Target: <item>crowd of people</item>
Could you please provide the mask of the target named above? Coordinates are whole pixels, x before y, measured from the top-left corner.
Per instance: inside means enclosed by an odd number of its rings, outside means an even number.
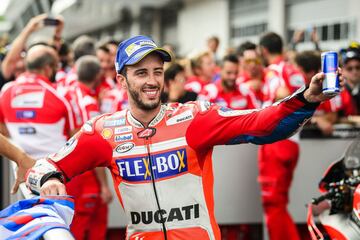
[[[0,98],[0,132],[11,139],[33,159],[40,159],[52,154],[52,160],[61,159],[71,151],[72,142],[67,142],[89,120],[101,114],[109,114],[125,109],[129,106],[128,93],[118,78],[114,59],[118,59],[117,52],[119,41],[114,40],[98,41],[88,36],[79,36],[71,45],[62,40],[64,21],[61,17],[57,17],[57,24],[49,41],[34,42],[29,45],[28,40],[32,34],[43,27],[47,15],[40,15],[31,19],[22,31],[11,44],[1,61],[0,81],[2,86]],[[321,70],[320,49],[318,43],[315,50],[291,53],[295,50],[296,44],[291,45],[293,49],[286,55],[283,39],[277,33],[269,32],[261,36],[259,43],[244,42],[221,58],[217,52],[220,40],[216,37],[209,37],[207,49],[198,53],[190,59],[177,57],[175,53],[171,52],[172,60],[166,63],[164,74],[165,86],[161,98],[162,103],[185,102],[203,100],[219,105],[223,109],[245,110],[256,109],[268,106],[290,95],[302,86],[310,83],[312,77]],[[288,196],[292,178],[299,156],[299,137],[296,135],[285,140],[261,146],[259,150],[259,180],[264,211],[270,239],[300,239],[295,226],[287,210]],[[99,167],[72,179],[66,186],[67,193],[75,197],[75,216],[71,228],[76,239],[105,239],[107,224],[107,205],[111,202],[113,197],[108,184],[104,168]],[[335,123],[343,122],[356,124],[360,121],[356,116],[360,111],[360,49],[358,45],[353,44],[340,52],[340,61],[346,83],[344,90],[338,96],[321,104],[316,111],[311,123],[317,125],[324,135],[331,135]],[[102,134],[104,139],[111,138],[113,133],[104,127]],[[63,148],[60,154],[53,154]],[[119,74],[126,76],[126,71]],[[139,70],[138,75],[145,74]],[[123,139],[129,136],[122,134]],[[298,35],[294,42],[298,41]]]

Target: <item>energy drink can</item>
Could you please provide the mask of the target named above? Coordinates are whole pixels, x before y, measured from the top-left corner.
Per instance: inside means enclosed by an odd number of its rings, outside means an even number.
[[[325,52],[321,54],[321,58],[322,72],[324,72],[325,76],[325,78],[323,82],[322,89],[323,94],[328,95],[337,95],[340,91],[339,77],[337,73],[336,72],[338,68],[338,56],[337,52],[333,51],[328,51],[330,52]]]

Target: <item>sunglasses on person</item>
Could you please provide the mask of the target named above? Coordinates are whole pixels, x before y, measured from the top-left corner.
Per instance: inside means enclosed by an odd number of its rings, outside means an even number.
[[[257,64],[261,64],[261,60],[258,58],[252,58],[248,59],[244,59],[244,62],[247,64],[251,64],[252,63]]]
[[[358,66],[351,66],[345,67],[345,70],[349,72],[354,71],[352,70],[360,71],[360,65],[356,65]]]

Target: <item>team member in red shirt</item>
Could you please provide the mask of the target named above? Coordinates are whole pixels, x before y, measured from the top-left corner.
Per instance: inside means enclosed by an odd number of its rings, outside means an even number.
[[[0,121],[3,126],[5,124],[11,137],[26,153],[35,158],[39,158],[44,157],[62,147],[73,133],[74,127],[74,123],[72,110],[67,100],[56,92],[53,84],[59,61],[58,56],[53,48],[43,45],[37,45],[29,49],[26,58],[26,64],[27,72],[19,76],[16,80],[5,85],[2,90],[0,98]]]
[[[99,84],[96,89],[96,93],[99,99],[100,98],[101,98],[104,93],[114,88],[115,84],[114,79],[111,79],[113,78],[107,76],[109,69],[112,69],[113,61],[111,53],[109,49],[106,45],[102,45],[96,48],[96,55],[99,61],[100,61],[101,69],[101,73],[100,78],[101,80]]]
[[[185,85],[185,89],[196,93],[200,93],[205,85],[211,83],[214,79],[215,70],[216,66],[214,58],[212,54],[212,53],[206,51],[201,53],[197,56],[195,58],[191,59],[191,65],[192,71],[194,75],[188,77],[187,81]]]
[[[71,227],[71,231],[77,240],[88,239],[96,239],[100,240],[106,238],[108,209],[107,204],[111,201],[112,196],[108,186],[105,173],[104,168],[98,168],[95,170],[88,171],[76,177],[70,182],[66,186],[68,194],[75,197],[75,215]],[[95,56],[88,55],[79,58],[76,63],[76,67],[78,80],[73,86],[69,87],[66,96],[74,109],[77,129],[79,129],[85,122],[99,114],[99,107],[95,90],[101,80],[101,68],[100,63]]]
[[[73,137],[61,151],[38,163],[29,172],[27,182],[31,189],[44,195],[65,194],[65,188],[61,181],[67,181],[82,172],[98,166],[106,166],[111,170],[117,195],[125,211],[128,222],[126,239],[166,239],[170,240],[185,239],[221,239],[220,232],[214,214],[212,156],[213,145],[248,143],[263,144],[279,140],[296,131],[312,114],[320,102],[328,98],[321,93],[321,83],[325,74],[320,73],[313,78],[309,88],[303,88],[281,103],[261,110],[234,110],[202,102],[161,104],[160,98],[164,87],[164,61],[170,61],[171,57],[169,53],[155,45],[151,39],[145,36],[136,36],[123,41],[119,46],[116,60],[117,78],[122,87],[127,90],[129,98],[129,109],[95,118],[85,124],[80,132]]]
[[[127,95],[126,90],[121,88],[121,86],[115,84],[115,88],[105,92],[103,96],[101,97],[100,102],[100,112],[103,113],[113,113],[127,108],[128,106],[128,99]]]
[[[165,85],[165,89],[164,93],[162,97],[162,101],[163,103],[170,102],[174,102],[185,103],[190,101],[194,101],[196,100],[198,95],[195,92],[189,91],[185,89],[185,85],[186,77],[185,70],[181,65],[177,63],[173,63],[165,70],[164,75]]]
[[[257,51],[257,47],[254,43],[250,42],[245,42],[238,47],[237,53],[239,60],[240,65],[239,66],[239,75],[237,81],[238,84],[246,84],[256,97],[259,104],[261,104],[264,98],[263,93],[263,87],[265,74],[261,59]]]
[[[321,60],[320,53],[315,51],[304,51],[296,54],[294,60],[296,65],[295,66],[302,74],[307,84],[309,83],[311,79],[316,73],[320,71],[321,67]],[[311,120],[311,123],[316,124],[319,129],[321,130],[324,135],[331,135],[333,131],[333,123],[336,118],[336,108],[332,101],[325,101],[320,104]]]
[[[360,49],[356,48],[348,48],[345,53],[343,59],[343,73],[346,78],[345,90],[341,92],[339,96],[338,96],[331,101],[335,103],[337,110],[337,119],[339,122],[342,118],[346,118],[342,120],[348,121],[348,116],[360,115]]]
[[[289,191],[293,175],[299,156],[299,149],[298,140],[295,135],[294,137],[273,143],[261,146],[259,150],[259,179],[261,190],[262,202],[268,231],[271,240],[286,239],[291,239],[298,240],[299,236],[296,227],[287,210]],[[282,53],[283,47],[283,43],[281,37],[275,33],[270,32],[262,36],[260,40],[260,50],[265,62],[269,64],[266,71],[264,90],[265,88],[264,106],[270,105],[279,100],[289,95],[306,83],[301,73],[293,66],[284,61]]]
[[[95,49],[95,41],[91,37],[84,35],[82,35],[75,40],[72,46],[73,47],[74,55],[74,61],[76,61],[81,57],[87,55],[94,55],[96,54]],[[56,84],[58,91],[64,91],[69,86],[71,86],[77,82],[78,76],[77,78],[76,70],[75,66],[70,69],[70,71],[65,74],[64,74],[60,72],[59,73],[56,77]]]
[[[260,106],[257,101],[255,96],[244,83],[237,85],[236,80],[238,75],[239,63],[238,59],[236,55],[229,55],[224,57],[222,64],[221,73],[221,79],[215,83],[212,83],[205,86],[203,90],[199,95],[198,99],[203,100],[207,100],[220,106],[227,107],[240,110],[249,109],[259,108]]]

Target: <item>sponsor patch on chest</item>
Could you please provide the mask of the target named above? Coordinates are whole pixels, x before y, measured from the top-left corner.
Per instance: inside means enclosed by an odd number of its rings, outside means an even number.
[[[131,133],[127,134],[118,135],[114,136],[114,141],[117,142],[128,141],[133,139],[133,134]]]
[[[119,118],[121,119],[109,120],[105,120],[104,123],[103,127],[113,127],[125,125],[125,118]]]
[[[136,145],[132,142],[125,142],[127,143],[119,144],[120,145],[116,146],[115,151],[119,153],[124,153],[129,151]]]
[[[168,125],[168,126],[177,124],[183,122],[193,119],[193,114],[191,110],[187,110],[189,111],[186,111],[170,118],[166,121],[166,125]]]
[[[185,149],[179,149],[175,150],[166,152],[152,155],[150,161],[148,155],[131,158],[128,158],[116,160],[116,163],[118,167],[120,176],[127,181],[133,182],[148,181],[152,179],[152,177],[155,179],[160,179],[175,176],[188,171],[187,158],[187,154]]]

